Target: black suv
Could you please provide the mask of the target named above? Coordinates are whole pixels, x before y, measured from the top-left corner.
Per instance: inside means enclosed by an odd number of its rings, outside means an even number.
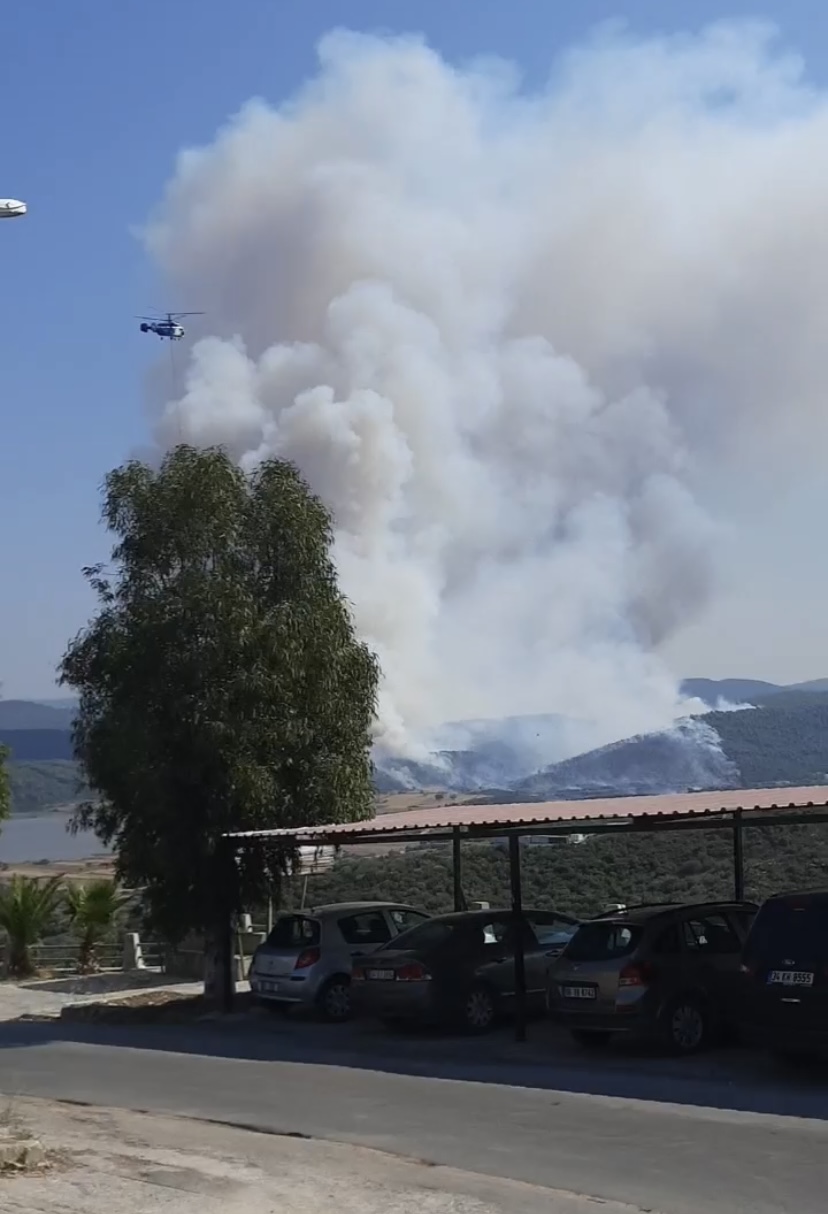
[[[655,1041],[675,1053],[690,1054],[735,1023],[741,952],[758,905],[745,902],[709,902],[701,903],[640,905],[613,910],[581,924],[558,960],[548,970],[547,1004],[551,1017],[569,1027],[575,1040],[586,1046],[603,1044],[619,1033]]]
[[[828,1054],[828,891],[777,894],[763,903],[755,919],[745,945],[742,961],[742,1023],[745,1037],[751,1042],[768,1048],[781,1057]]]

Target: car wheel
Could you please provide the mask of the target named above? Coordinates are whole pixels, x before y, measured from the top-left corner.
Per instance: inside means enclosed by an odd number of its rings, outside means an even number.
[[[486,987],[476,986],[469,991],[463,1004],[462,1011],[462,1022],[467,1031],[474,1033],[485,1033],[493,1027],[497,1011],[494,996]]]
[[[710,1029],[707,1012],[700,1000],[691,996],[677,998],[668,1005],[662,1016],[662,1034],[664,1043],[671,1053],[679,1055],[689,1055],[699,1051],[707,1044]]]
[[[349,981],[344,977],[337,977],[328,981],[321,990],[318,1001],[320,1010],[325,1019],[331,1022],[343,1022],[349,1019],[351,1015],[351,994]]]
[[[612,1035],[609,1031],[572,1029],[571,1034],[572,1039],[582,1048],[593,1049],[605,1048],[609,1045]]]

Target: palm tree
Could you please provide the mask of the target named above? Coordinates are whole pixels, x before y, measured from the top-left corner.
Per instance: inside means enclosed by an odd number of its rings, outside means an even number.
[[[0,926],[7,935],[9,948],[8,971],[11,976],[19,978],[30,977],[36,972],[31,950],[42,938],[53,918],[59,902],[62,878],[58,876],[45,881],[15,875],[9,883],[0,889]]]
[[[103,878],[86,884],[72,884],[67,886],[65,898],[70,921],[79,938],[78,968],[81,973],[89,973],[98,968],[97,948],[113,931],[130,896],[122,891],[114,880]]]

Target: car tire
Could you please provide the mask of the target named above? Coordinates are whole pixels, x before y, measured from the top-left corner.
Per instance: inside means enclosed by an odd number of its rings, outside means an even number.
[[[352,1015],[350,981],[345,975],[334,976],[326,982],[320,991],[317,1002],[319,1010],[326,1021],[333,1023],[341,1023],[350,1019]]]
[[[711,1028],[709,1013],[702,1000],[694,995],[677,996],[667,1004],[661,1015],[660,1034],[664,1047],[672,1054],[678,1056],[689,1056],[700,1051],[708,1044]]]
[[[570,1034],[575,1043],[580,1047],[591,1050],[595,1050],[605,1048],[609,1045],[612,1035],[609,1031],[582,1029],[571,1029]]]
[[[469,990],[463,1002],[461,1012],[461,1019],[462,1027],[468,1032],[476,1035],[485,1033],[493,1029],[497,1016],[497,1006],[495,996],[490,989],[482,985],[476,985]]]

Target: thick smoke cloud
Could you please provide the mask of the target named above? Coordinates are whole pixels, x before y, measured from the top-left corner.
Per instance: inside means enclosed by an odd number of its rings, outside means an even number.
[[[386,39],[336,32],[320,43],[318,76],[280,109],[253,101],[206,148],[185,152],[145,238],[180,307],[205,308],[204,322],[183,362],[181,390],[157,419],[158,442],[225,443],[246,466],[272,452],[294,459],[336,515],[336,559],[361,632],[378,651],[384,670],[382,740],[400,750],[443,721],[551,712],[584,722],[583,742],[593,744],[666,724],[677,712],[675,681],[658,658],[658,647],[696,614],[711,590],[717,531],[705,505],[716,478],[780,473],[788,454],[819,439],[828,297],[827,99],[805,87],[797,60],[776,53],[771,31],[759,25],[721,25],[695,36],[639,42],[606,32],[558,60],[545,89],[527,95],[507,64],[452,67],[416,38]],[[569,730],[564,751],[579,749]]]

